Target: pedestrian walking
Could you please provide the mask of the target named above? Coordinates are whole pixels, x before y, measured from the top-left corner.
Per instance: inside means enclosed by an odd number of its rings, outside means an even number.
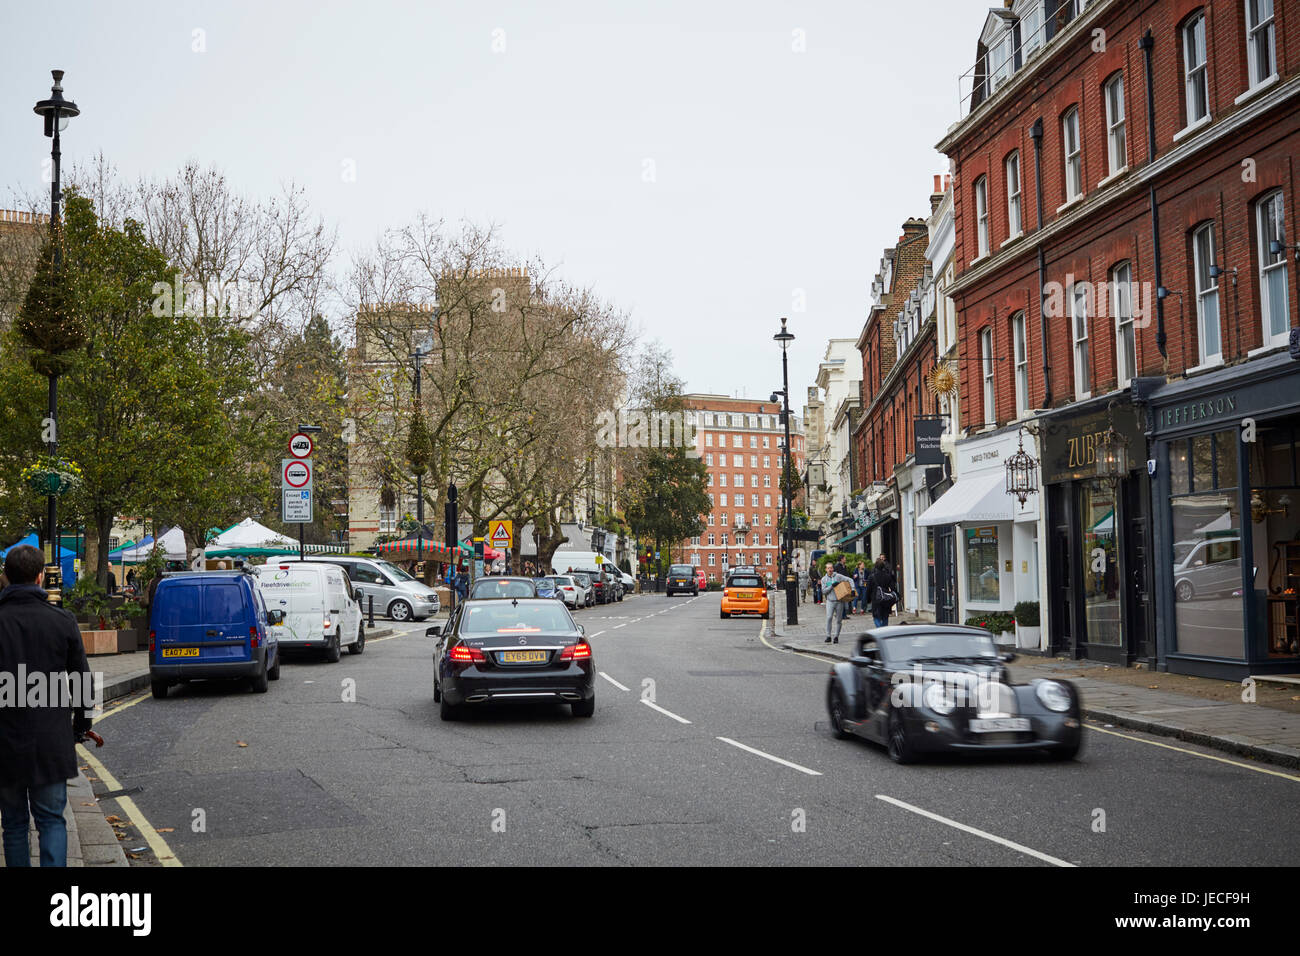
[[[66,781],[78,775],[74,741],[93,726],[86,710],[93,701],[52,697],[37,706],[23,706],[30,701],[0,705],[0,823],[6,867],[30,867],[29,838],[29,811],[38,828],[41,866],[67,866]],[[44,558],[41,551],[29,545],[13,548],[5,559],[4,572],[11,584],[0,593],[0,675],[16,675],[21,667],[28,675],[45,674],[48,687],[63,686],[62,675],[67,675],[85,691],[93,686],[80,633],[73,614],[50,604],[44,584]]]
[[[872,595],[871,602],[873,616],[876,626],[881,627],[887,626],[891,611],[898,601],[896,574],[888,565],[884,554],[877,556],[875,567],[870,577],[869,587]]]
[[[809,586],[809,580],[810,576],[808,570],[800,567],[798,571],[798,586],[801,604],[806,602]]]
[[[838,570],[843,564],[828,569],[820,582],[826,606],[826,634],[825,643],[838,643],[843,621],[842,608],[852,593],[852,579]]]

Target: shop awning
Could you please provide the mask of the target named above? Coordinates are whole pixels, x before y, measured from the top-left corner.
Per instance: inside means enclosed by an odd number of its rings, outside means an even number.
[[[1005,492],[1005,475],[1000,469],[967,477],[959,477],[956,483],[924,512],[916,522],[918,526],[932,527],[941,525],[965,523],[1011,521],[1015,520],[1014,499]]]

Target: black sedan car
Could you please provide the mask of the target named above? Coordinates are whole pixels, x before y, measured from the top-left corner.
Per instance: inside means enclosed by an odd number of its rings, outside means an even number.
[[[537,702],[568,702],[575,717],[591,717],[595,708],[595,673],[592,649],[564,604],[548,598],[521,598],[509,600],[468,600],[459,607],[449,625],[432,625],[425,633],[438,641],[433,657],[435,671],[434,694],[443,720],[455,720],[466,706],[482,703]]]
[[[826,694],[831,726],[837,737],[859,736],[885,745],[892,760],[909,764],[924,753],[1040,750],[1063,760],[1074,759],[1082,743],[1082,704],[1076,688],[1068,681],[1037,679],[1028,684],[1012,684],[1006,666],[1016,655],[998,653],[990,634],[984,629],[950,625],[906,625],[872,629],[858,637],[851,660],[833,665]]]

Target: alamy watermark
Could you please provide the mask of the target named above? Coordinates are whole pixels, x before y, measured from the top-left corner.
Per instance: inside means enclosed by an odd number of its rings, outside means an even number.
[[[686,448],[691,456],[697,455],[697,427],[686,412],[652,412],[618,409],[603,411],[596,416],[596,445],[602,448]]]

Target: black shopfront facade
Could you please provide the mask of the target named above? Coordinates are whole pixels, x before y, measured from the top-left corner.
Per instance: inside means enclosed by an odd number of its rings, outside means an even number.
[[[1152,394],[1150,435],[1153,470],[1155,588],[1159,669],[1236,681],[1253,674],[1300,671],[1300,363],[1281,352],[1163,386]]]
[[[1037,417],[1044,502],[1049,600],[1041,608],[1054,653],[1125,666],[1141,661],[1155,664],[1156,652],[1153,606],[1150,590],[1152,530],[1150,484],[1146,466],[1147,450],[1142,407],[1132,400],[1155,384],[1139,378],[1132,389],[1081,402]],[[1097,448],[1111,426],[1127,443],[1129,471],[1116,481],[1098,476]]]

